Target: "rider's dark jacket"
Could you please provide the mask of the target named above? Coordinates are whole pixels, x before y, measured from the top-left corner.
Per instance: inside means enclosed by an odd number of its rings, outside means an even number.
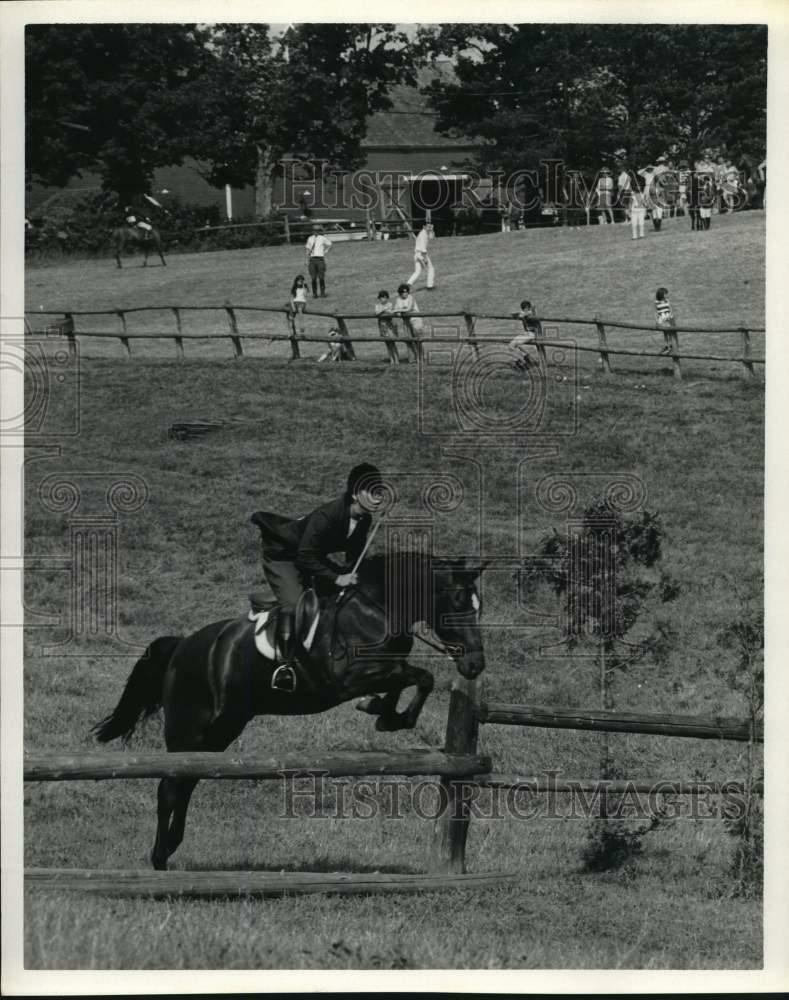
[[[350,570],[363,550],[371,524],[370,514],[364,514],[359,517],[350,536],[350,498],[343,496],[323,505],[304,517],[277,525],[276,530],[265,544],[265,555],[272,560],[293,562],[304,577],[333,584],[337,576]],[[329,558],[330,554],[344,552],[347,566],[339,566]]]

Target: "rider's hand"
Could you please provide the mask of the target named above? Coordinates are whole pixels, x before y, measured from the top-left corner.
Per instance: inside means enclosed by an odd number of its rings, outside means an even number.
[[[357,584],[358,580],[357,574],[352,572],[342,574],[337,577],[335,583],[340,588],[344,588],[355,585]]]

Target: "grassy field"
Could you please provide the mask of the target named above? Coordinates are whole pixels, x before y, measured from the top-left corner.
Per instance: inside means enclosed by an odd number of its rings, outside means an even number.
[[[742,379],[742,366],[688,361],[680,384],[660,359],[613,362],[620,373],[606,379],[590,354],[572,368],[572,339],[591,335],[567,324],[557,334],[568,341],[569,383],[551,381],[543,423],[503,436],[461,437],[455,424],[451,386],[441,365],[387,367],[377,344],[355,365],[315,365],[320,346],[305,347],[302,362],[288,363],[283,349],[252,345],[244,360],[232,360],[229,345],[187,346],[186,361],[177,360],[173,344],[138,346],[128,362],[117,345],[81,345],[79,434],[59,439],[60,455],[27,459],[26,532],[28,557],[68,556],[69,519],[44,507],[38,492],[44,479],[58,473],[80,485],[84,514],[101,513],[108,485],[131,473],[146,482],[149,500],[139,512],[118,515],[118,620],[121,639],[136,645],[245,610],[245,595],[260,579],[258,542],[248,516],[258,508],[301,513],[339,490],[350,462],[372,460],[402,484],[401,513],[415,513],[420,492],[438,473],[458,477],[465,490],[459,507],[435,519],[437,551],[518,558],[563,522],[539,504],[536,485],[547,474],[575,475],[581,506],[618,473],[639,477],[666,530],[662,564],[682,588],[671,612],[677,639],[665,664],[643,662],[615,679],[614,700],[620,709],[742,715],[744,706],[723,675],[730,662],[716,641],[721,630],[762,594],[763,384]],[[508,889],[407,897],[187,903],[91,899],[34,891],[25,898],[26,965],[31,968],[755,968],[761,964],[761,903],[731,896],[732,842],[719,819],[677,819],[647,835],[641,857],[616,874],[584,874],[578,856],[587,832],[584,820],[473,820],[467,854],[469,871],[513,871]],[[761,212],[715,219],[709,233],[691,233],[686,220],[670,220],[661,232],[632,245],[625,226],[436,241],[437,292],[416,294],[422,308],[508,312],[529,296],[543,315],[592,316],[651,323],[655,287],[667,285],[680,323],[764,322],[764,230]],[[173,859],[174,868],[346,871],[420,871],[426,866],[432,825],[408,810],[401,819],[293,819],[283,816],[283,790],[273,783],[204,782],[194,795],[185,841]],[[173,256],[165,268],[114,270],[110,260],[31,268],[26,279],[28,311],[224,303],[282,305],[304,258],[299,248]],[[145,868],[155,828],[155,781],[30,786],[25,790],[27,866]],[[135,657],[94,638],[46,652],[67,636],[65,628],[30,629],[25,660],[25,748],[31,752],[90,749],[89,727],[114,705]],[[596,668],[590,659],[560,655],[557,628],[512,611],[512,573],[498,572],[485,581],[486,692],[491,700],[586,706],[598,704]],[[452,667],[444,660],[421,657],[436,672],[436,688],[414,733],[382,734],[350,705],[315,718],[255,719],[233,747],[248,754],[442,745]],[[745,745],[624,735],[610,738],[615,761],[629,778],[730,780],[745,777]],[[600,738],[592,734],[483,727],[481,750],[493,755],[495,770],[532,774],[557,767],[565,777],[594,777]],[[379,287],[393,288],[411,269],[408,243],[338,245],[329,257],[329,306],[350,312],[371,309]],[[503,426],[523,406],[524,380],[501,369],[479,389],[489,428]],[[64,613],[70,597],[64,572],[46,565],[26,577],[26,605],[31,615]],[[173,421],[198,418],[225,420],[227,425],[198,441],[176,442],[166,432]],[[53,394],[46,426],[72,426],[73,396]],[[132,743],[138,749],[161,747],[161,723],[154,718]],[[699,342],[737,355],[739,338],[710,337]],[[609,337],[658,349],[658,333]],[[544,593],[533,610],[555,615],[558,606]],[[328,323],[312,316],[316,333]]]

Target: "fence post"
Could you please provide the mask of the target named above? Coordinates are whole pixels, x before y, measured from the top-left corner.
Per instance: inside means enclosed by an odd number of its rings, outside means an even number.
[[[243,350],[240,335],[239,337],[237,322],[234,310],[230,303],[226,301],[224,307],[228,317],[234,351],[234,356],[237,358],[243,356]]]
[[[127,357],[131,357],[131,351],[129,338],[126,336],[127,332],[127,327],[124,310],[119,309],[115,311],[120,320],[123,333],[120,338],[122,346],[125,350]]]
[[[290,225],[289,220],[287,213],[285,213],[283,217],[284,225],[284,232],[285,240],[286,244],[290,245],[291,241]]]
[[[182,331],[182,326],[179,307],[172,307],[175,318],[178,334],[175,338],[176,345],[181,358],[185,357],[183,344]]]
[[[474,339],[475,323],[476,321],[474,316],[470,313],[463,312],[463,314],[466,326],[467,339],[471,345],[475,353],[475,357],[479,358],[479,348],[475,338]]]
[[[349,338],[349,333],[343,317],[337,315],[336,319],[338,328],[342,338]],[[352,342],[348,339],[344,341],[344,348],[346,349],[351,360],[357,360]]]
[[[72,313],[65,313],[65,317],[66,323],[65,330],[68,341],[68,351],[71,356],[76,356],[77,350],[75,325],[73,315]]]
[[[596,325],[598,336],[598,343],[600,351],[600,356],[603,372],[606,374],[612,374],[610,363],[609,355],[606,349],[607,345],[606,333],[604,323],[596,316],[594,321]]]
[[[743,362],[746,371],[746,375],[752,378],[756,376],[755,375],[753,364],[750,360],[751,356],[751,347],[750,332],[746,326],[742,325],[740,328],[743,340]]]
[[[465,872],[465,848],[471,815],[468,798],[465,794],[468,778],[457,782],[443,777],[440,784],[441,794],[440,802],[441,812],[434,826],[431,866],[432,870],[456,874]],[[445,752],[449,754],[476,753],[479,723],[479,681],[457,678],[452,687],[448,715],[445,746]]]
[[[297,338],[295,320],[295,313],[290,309],[286,309],[285,316],[290,338],[291,350],[291,360],[295,360],[300,358],[300,350]]]
[[[682,380],[682,375],[680,362],[678,332],[674,327],[669,330],[669,337],[671,348],[671,354],[673,365],[673,369],[674,379]]]

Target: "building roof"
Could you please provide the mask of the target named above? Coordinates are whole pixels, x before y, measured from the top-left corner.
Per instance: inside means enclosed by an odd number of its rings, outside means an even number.
[[[368,119],[366,136],[362,143],[362,148],[454,148],[474,148],[480,145],[479,141],[459,133],[455,135],[443,135],[435,131],[435,114],[429,106],[427,97],[419,92],[421,88],[438,79],[447,82],[455,79],[451,61],[442,58],[419,70],[416,86],[402,85],[394,86],[390,92],[393,107],[388,111],[377,112]]]

